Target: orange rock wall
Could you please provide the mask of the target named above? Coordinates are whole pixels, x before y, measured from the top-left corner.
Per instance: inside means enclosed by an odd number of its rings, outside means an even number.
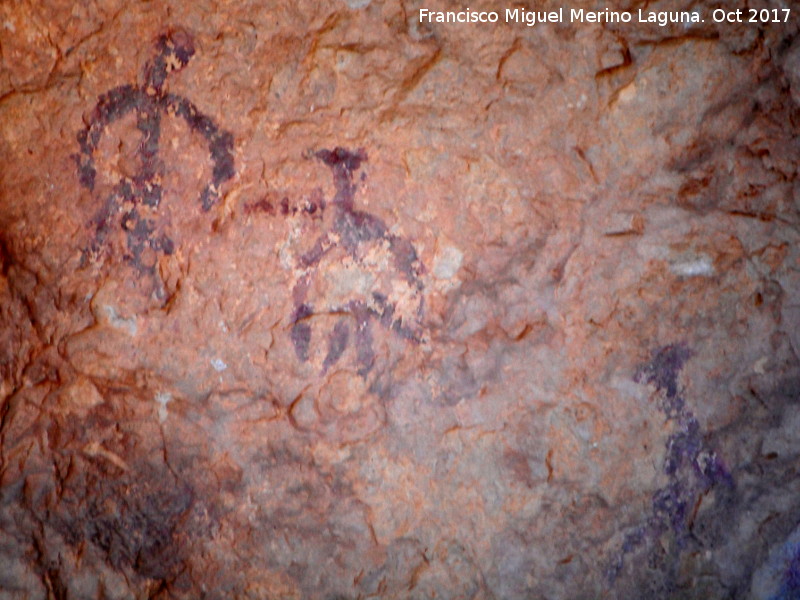
[[[446,2],[89,2],[46,1],[0,4],[0,598],[454,598],[770,598],[791,591],[800,499],[796,473],[800,384],[800,183],[800,48],[797,6],[786,23],[713,23],[711,2],[618,3],[616,10],[701,11],[706,22],[695,24],[444,24],[420,22],[419,9],[456,10]],[[471,10],[501,10],[480,1]]]

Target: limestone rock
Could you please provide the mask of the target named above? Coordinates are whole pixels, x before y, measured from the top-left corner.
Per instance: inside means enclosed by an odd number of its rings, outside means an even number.
[[[0,517],[0,599],[113,598],[789,598],[798,593],[800,334],[800,57],[796,6],[785,23],[713,23],[714,2],[626,2],[629,11],[699,11],[705,22],[693,24],[549,23],[444,24],[420,20],[419,9],[454,10],[452,3],[409,4],[390,0],[94,3],[44,2],[0,5]]]

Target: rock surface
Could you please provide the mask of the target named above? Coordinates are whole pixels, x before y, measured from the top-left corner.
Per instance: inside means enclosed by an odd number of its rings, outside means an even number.
[[[0,598],[322,598],[794,598],[800,589],[800,229],[800,43],[797,7],[786,24],[712,23],[711,3],[628,1],[619,9],[702,10],[706,22],[693,25],[589,24],[446,25],[420,22],[418,1],[72,2],[47,0],[0,4]],[[778,2],[758,1],[752,7],[780,9]],[[435,0],[426,9],[454,9]]]

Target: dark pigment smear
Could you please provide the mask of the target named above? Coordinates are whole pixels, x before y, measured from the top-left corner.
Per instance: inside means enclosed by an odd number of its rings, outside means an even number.
[[[352,151],[338,147],[333,150],[322,149],[313,155],[331,169],[336,190],[333,200],[327,204],[321,200],[318,204],[323,211],[327,207],[334,212],[332,232],[321,236],[298,261],[300,266],[307,269],[318,266],[327,253],[335,247],[342,247],[354,260],[358,260],[359,245],[369,242],[386,240],[392,257],[392,268],[405,279],[410,286],[421,292],[424,288],[421,278],[424,272],[413,245],[407,240],[391,233],[383,221],[370,213],[354,209],[354,198],[357,187],[353,180],[353,174],[368,158],[363,149]],[[376,292],[372,296],[372,307],[364,300],[352,300],[343,306],[335,307],[335,312],[343,312],[355,321],[353,340],[359,373],[363,378],[372,370],[375,360],[371,324],[374,320],[406,339],[416,343],[420,342],[420,333],[414,323],[404,323],[401,318],[394,319],[395,307],[382,295]],[[295,310],[292,321],[292,339],[298,359],[307,362],[311,333],[307,318],[314,314],[314,308],[306,300],[312,274],[299,281],[293,291]],[[340,359],[350,342],[349,329],[340,321],[330,335],[328,343],[329,348],[323,367],[323,373]],[[423,305],[421,299],[416,313],[422,317]],[[281,213],[288,214],[288,206],[281,205]],[[271,213],[271,203],[263,207]]]
[[[313,199],[304,201],[301,206],[291,205],[288,197],[283,197],[278,203],[274,203],[265,196],[257,201],[244,204],[244,214],[249,215],[260,213],[274,216],[279,213],[283,216],[296,215],[299,213],[309,216],[315,219],[321,219],[323,215],[325,207],[325,201],[319,202]]]
[[[139,208],[142,204],[155,212],[163,199],[160,179],[164,164],[158,159],[162,116],[180,116],[191,130],[205,137],[213,165],[212,177],[197,199],[205,213],[219,201],[219,187],[234,176],[233,136],[216,125],[212,119],[202,113],[186,98],[164,92],[163,88],[170,71],[184,68],[196,51],[191,38],[186,32],[175,30],[160,36],[156,43],[156,57],[144,68],[145,84],[141,87],[125,85],[114,88],[100,96],[88,124],[76,137],[81,151],[75,156],[80,184],[93,192],[97,175],[94,156],[104,131],[108,126],[131,112],[135,113],[142,138],[137,150],[139,170],[132,178],[120,180],[91,222],[94,229],[93,241],[83,254],[83,263],[99,253],[111,230],[116,227],[117,215],[124,211],[120,224],[126,235],[129,254],[126,258],[141,272],[154,272],[154,265],[144,265],[142,256],[146,247],[169,256],[174,252],[174,242],[165,235],[155,236],[155,223],[145,217]]]
[[[662,468],[669,482],[653,494],[651,515],[645,522],[625,535],[620,552],[607,571],[610,582],[614,582],[622,569],[626,555],[633,552],[648,540],[654,540],[669,531],[674,538],[678,549],[682,551],[694,543],[691,530],[693,515],[698,499],[720,485],[730,489],[734,487],[733,478],[716,453],[706,443],[698,421],[688,409],[678,380],[681,370],[692,354],[686,344],[672,344],[655,350],[650,361],[638,368],[634,376],[634,382],[653,384],[661,394],[660,407],[668,419],[678,423],[677,431],[668,438],[666,454]],[[651,562],[657,560],[651,556]]]
[[[166,476],[162,473],[143,474],[133,479],[126,476],[118,478],[106,473],[89,470],[77,488],[69,477],[61,481],[63,495],[47,512],[47,522],[63,535],[68,544],[78,549],[88,542],[100,550],[114,569],[130,568],[140,576],[153,579],[171,579],[179,574],[188,524],[196,506],[195,491],[186,483],[177,483],[167,486],[159,485]]]
[[[800,544],[795,549],[784,571],[782,581],[777,600],[788,600],[800,598]]]
[[[335,326],[329,337],[329,346],[328,353],[325,359],[323,370],[326,370],[338,360],[347,348],[349,337],[349,329],[348,324],[344,321],[338,321]]]

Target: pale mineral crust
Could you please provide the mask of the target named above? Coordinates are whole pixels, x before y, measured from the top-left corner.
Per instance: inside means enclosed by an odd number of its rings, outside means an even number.
[[[441,24],[420,22],[419,9],[460,10],[447,1],[256,1],[83,2],[14,0],[0,3],[0,599],[369,599],[796,598],[800,588],[800,178],[800,9],[792,3],[756,0],[749,8],[792,10],[787,23],[713,23],[711,2],[633,0],[608,7],[633,11],[700,11],[706,21],[694,24]],[[546,1],[526,9],[598,8],[579,0],[572,5]],[[507,6],[477,0],[469,9],[503,11]]]

